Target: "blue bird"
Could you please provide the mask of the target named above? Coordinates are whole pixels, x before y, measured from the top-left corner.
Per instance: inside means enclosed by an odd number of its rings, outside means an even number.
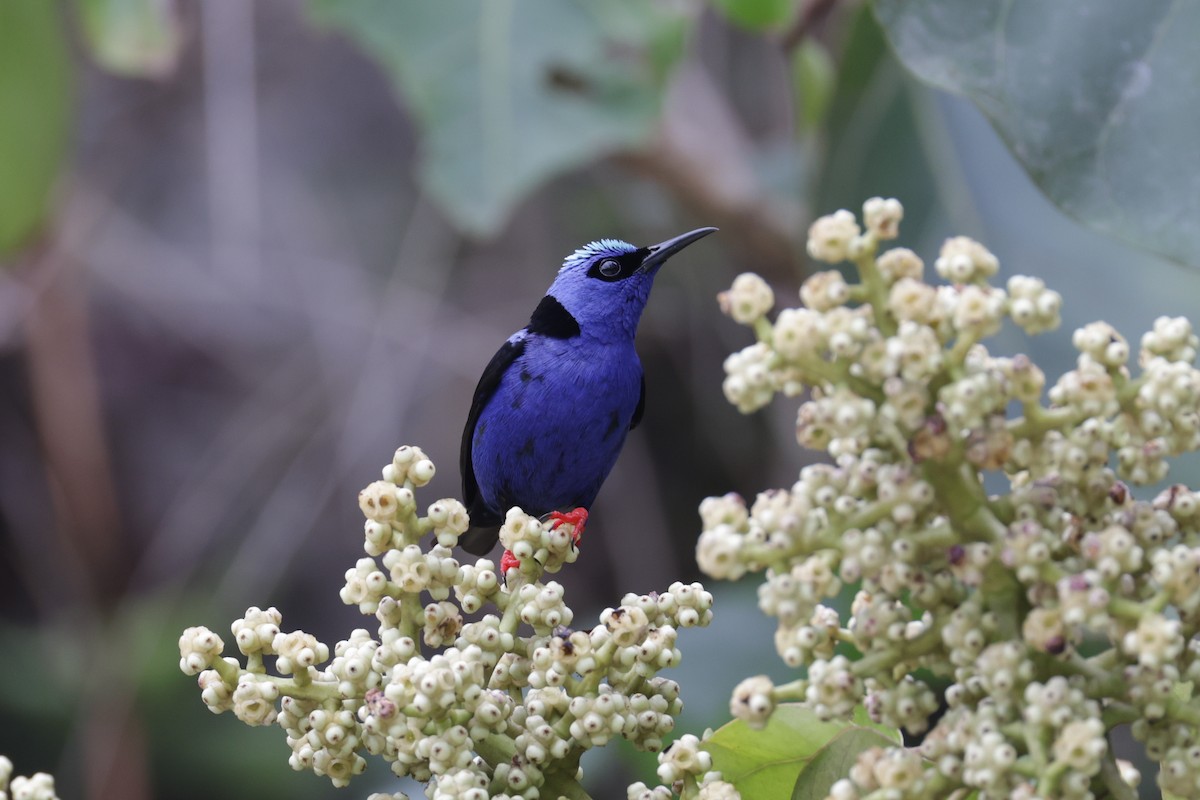
[[[460,453],[464,500],[473,526],[458,542],[468,552],[482,556],[494,547],[506,510],[516,505],[533,516],[547,515],[575,523],[577,538],[590,508],[618,456],[628,431],[640,423],[645,403],[645,380],[633,340],[657,271],[669,257],[717,229],[707,226],[641,249],[619,240],[602,239],[583,246],[568,257],[525,327],[508,338],[487,365],[478,383],[464,430]]]

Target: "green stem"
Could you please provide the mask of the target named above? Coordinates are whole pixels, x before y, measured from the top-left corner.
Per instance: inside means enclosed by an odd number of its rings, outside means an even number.
[[[887,287],[875,261],[875,255],[877,251],[877,243],[873,243],[865,252],[854,261],[860,275],[866,296],[873,309],[876,323],[884,337],[893,337],[897,331],[897,324],[888,309],[887,300]]]
[[[1101,670],[1106,673],[1111,673],[1116,670],[1121,661],[1120,653],[1113,647],[1096,654],[1084,660],[1087,664],[1096,669]]]
[[[953,790],[961,788],[962,784],[940,773],[935,773],[925,784],[926,797],[947,797],[951,796]]]
[[[1038,794],[1044,797],[1053,797],[1058,795],[1058,787],[1063,775],[1068,770],[1068,765],[1064,762],[1054,761],[1047,767],[1041,771],[1037,786]]]
[[[341,697],[336,682],[313,682],[307,668],[289,677],[282,677],[244,670],[237,665],[218,658],[213,662],[212,667],[228,687],[235,688],[242,674],[251,674],[258,682],[268,682],[274,685],[282,695],[298,699],[323,702]],[[258,661],[261,665],[261,654]]]
[[[406,507],[400,510],[393,525],[394,529],[398,528],[401,532],[401,543],[403,547],[411,544],[417,544],[425,533],[432,527],[427,518],[423,519],[419,517],[415,507],[410,508]],[[407,482],[403,485],[414,493],[416,489],[411,482]]]
[[[1057,563],[1047,561],[1038,566],[1038,576],[1041,581],[1052,585],[1066,577],[1068,573]]]
[[[807,679],[798,679],[788,683],[775,686],[771,693],[773,698],[776,702],[794,700],[800,700],[804,699],[806,690],[808,683]]]
[[[849,372],[850,362],[838,361],[827,361],[818,355],[804,356],[789,360],[776,353],[771,356],[768,366],[773,369],[777,369],[789,366],[799,369],[803,381],[810,385],[826,384],[830,386],[844,385],[856,394],[871,400],[878,405],[886,399],[881,389]]]
[[[902,497],[893,499],[876,501],[856,513],[832,521],[829,527],[821,531],[814,537],[799,536],[793,539],[786,548],[781,550],[773,547],[757,547],[746,545],[743,551],[746,562],[761,564],[765,566],[784,566],[788,561],[806,550],[811,553],[827,549],[836,550],[843,535],[847,531],[856,529],[860,530],[871,526],[890,515],[895,506],[902,502]]]
[[[885,673],[903,661],[916,659],[937,649],[941,644],[940,630],[945,621],[935,620],[932,627],[914,639],[899,643],[885,650],[869,653],[859,660],[851,663],[851,672],[860,677],[875,676]]]
[[[229,688],[235,688],[242,672],[241,668],[237,664],[228,662],[222,657],[218,657],[212,663],[211,668],[216,671],[222,680]]]
[[[1037,440],[1052,430],[1062,430],[1077,425],[1085,416],[1073,408],[1067,407],[1047,409],[1036,402],[1023,403],[1024,416],[1011,420],[1007,424],[1009,431],[1015,438]]]
[[[1147,609],[1155,613],[1162,613],[1169,604],[1170,600],[1170,595],[1166,592],[1160,592],[1145,602]]]
[[[946,512],[951,524],[960,537],[967,540],[988,542],[994,547],[1000,547],[1008,529],[992,512],[978,474],[955,454],[944,461],[925,461],[921,465],[923,475],[932,487],[941,506]],[[984,570],[982,587],[988,608],[996,614],[1000,631],[1010,638],[1019,638],[1020,620],[1024,617],[1025,598],[1020,584],[1012,573],[994,558]]]
[[[511,634],[515,636],[520,624],[518,594],[520,587],[524,582],[521,577],[515,577],[501,598],[497,598],[497,602],[504,598],[503,613],[499,626],[500,632]]]
[[[570,729],[571,724],[575,721],[575,716],[568,710],[564,715],[557,720],[552,727],[556,735],[563,740],[571,738]]]
[[[324,702],[341,698],[336,682],[314,682],[300,683],[292,679],[275,676],[258,676],[259,681],[264,680],[274,684],[282,695],[301,700]]]
[[[958,542],[959,538],[951,527],[947,526],[926,528],[906,537],[910,541],[919,548],[932,549],[938,549],[947,548]]]
[[[581,679],[578,685],[578,693],[574,696],[589,696],[596,693],[601,681],[607,672],[613,656],[617,648],[615,639],[610,636],[599,649],[594,652],[594,657],[596,664],[594,669]]]
[[[1126,684],[1119,671],[1115,674],[1111,669],[1106,669],[1093,660],[1084,658],[1074,652],[1065,657],[1057,657],[1038,652],[1033,654],[1033,660],[1038,670],[1039,676],[1059,675],[1064,677],[1081,676],[1088,681],[1090,695],[1094,697],[1119,699],[1125,697]]]
[[[1121,724],[1127,724],[1142,718],[1142,712],[1131,705],[1124,703],[1109,701],[1104,707],[1101,713],[1101,719],[1107,731]]]
[[[1021,734],[1029,753],[1030,757],[1039,770],[1044,769],[1049,761],[1048,750],[1048,744],[1046,740],[1046,733],[1037,726],[1025,723],[1021,724]]]
[[[1167,716],[1184,723],[1194,728],[1200,728],[1200,709],[1192,702],[1183,700],[1171,695],[1167,700],[1166,711]]]
[[[418,610],[423,608],[420,601],[420,593],[410,592],[403,592],[397,598],[400,614],[398,629],[402,636],[412,639],[419,650],[423,650],[421,635],[423,624],[419,621]]]
[[[1130,412],[1135,411],[1134,405],[1140,389],[1145,382],[1145,376],[1140,376],[1135,379],[1129,379],[1126,374],[1122,372],[1120,368],[1111,368],[1109,372],[1117,389],[1117,400],[1122,409]]]
[[[809,384],[814,384],[818,381],[810,380],[810,376],[833,386],[844,385],[857,395],[871,400],[878,405],[886,399],[881,389],[850,373],[848,362],[833,362],[814,356],[807,358],[800,358],[791,363],[799,368]]]
[[[582,754],[582,748],[574,748],[563,761],[555,762],[553,769],[547,770],[545,774],[545,781],[539,794],[543,797],[560,798],[568,798],[568,800],[591,800],[590,796],[585,792],[576,778],[580,758]]]
[[[958,377],[961,373],[962,366],[972,346],[978,342],[978,336],[971,334],[963,334],[958,337],[946,356],[947,369],[950,374]]]
[[[1101,763],[1100,777],[1112,800],[1137,800],[1138,796],[1137,791],[1122,779],[1112,751],[1111,741]]]
[[[514,741],[510,738],[501,734],[492,734],[475,744],[475,752],[487,762],[490,766],[494,767],[502,763],[510,762],[517,753]]]
[[[987,501],[988,506],[993,515],[1003,524],[1008,525],[1012,523],[1015,518],[1016,513],[1011,495],[1003,495],[989,498]]]
[[[1070,407],[1063,407],[1048,409],[1034,401],[1023,404],[1023,416],[1009,421],[1008,426],[1009,431],[1014,437],[1037,440],[1052,430],[1062,431],[1074,427],[1087,416]],[[1134,411],[1134,403],[1144,379],[1140,377],[1134,380],[1127,379],[1119,369],[1110,369],[1109,373],[1116,387],[1118,404],[1125,411]]]
[[[1118,597],[1110,597],[1107,608],[1110,614],[1119,618],[1135,623],[1139,622],[1144,616],[1147,610],[1146,604],[1142,602],[1130,600]]]
[[[291,680],[296,687],[302,689],[313,684],[311,675],[308,667],[302,667],[292,674]]]
[[[976,474],[957,459],[940,462],[931,460],[921,463],[923,476],[930,484],[956,530],[967,535],[974,541],[985,541],[996,545],[1005,537],[1006,528],[994,515],[988,505],[986,495]]]
[[[770,321],[764,316],[754,320],[753,327],[757,341],[770,345],[773,343],[773,327]]]

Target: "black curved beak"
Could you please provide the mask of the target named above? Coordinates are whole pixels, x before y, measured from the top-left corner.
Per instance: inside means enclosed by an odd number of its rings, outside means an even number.
[[[642,273],[656,269],[662,265],[667,259],[689,245],[718,230],[714,227],[705,227],[688,232],[647,248],[648,253],[644,258],[637,272]]]

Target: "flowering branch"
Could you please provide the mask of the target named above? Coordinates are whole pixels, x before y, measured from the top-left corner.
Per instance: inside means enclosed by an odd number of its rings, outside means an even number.
[[[757,342],[726,359],[725,395],[744,413],[763,407],[778,393],[807,397],[797,413],[797,440],[803,447],[827,451],[834,463],[806,466],[791,489],[761,493],[750,506],[735,494],[704,500],[697,562],[712,577],[736,579],[747,572],[765,572],[759,607],[779,621],[775,645],[786,664],[807,669],[807,676],[777,687],[760,675],[735,688],[730,710],[753,725],[763,725],[782,700],[799,700],[823,719],[847,716],[862,703],[874,721],[925,736],[919,748],[870,748],[830,793],[830,800],[859,800],[975,793],[980,799],[1132,797],[1137,771],[1113,759],[1106,733],[1125,722],[1160,766],[1159,787],[1178,796],[1200,795],[1200,762],[1193,758],[1200,721],[1200,699],[1190,688],[1200,676],[1200,493],[1177,485],[1150,499],[1136,499],[1128,487],[1162,481],[1169,456],[1200,449],[1200,371],[1193,365],[1200,342],[1185,318],[1160,318],[1141,340],[1137,376],[1130,375],[1130,346],[1111,326],[1097,321],[1073,333],[1079,363],[1046,391],[1046,377],[1027,356],[993,357],[984,344],[1008,319],[1031,335],[1057,328],[1062,298],[1034,277],[1012,276],[1004,289],[991,285],[1000,262],[980,244],[960,236],[946,241],[933,267],[948,284],[927,284],[922,259],[902,247],[879,252],[881,244],[895,238],[904,212],[898,201],[874,198],[864,205],[863,226],[846,210],[818,219],[809,231],[808,254],[819,261],[854,263],[859,284],[834,271],[814,273],[800,289],[801,305],[769,317],[775,294],[758,276],[744,273],[720,299],[723,311],[754,330]],[[862,583],[847,619],[825,602],[854,581]],[[939,699],[916,671],[948,680],[945,715],[935,719]],[[1006,476],[1010,490],[991,497],[984,491],[984,472]],[[836,649],[847,645],[862,656],[855,662]]]
[[[416,447],[401,447],[378,480],[360,493],[367,556],[347,572],[341,599],[377,621],[375,636],[360,628],[332,649],[303,631],[283,632],[278,610],[251,608],[230,627],[245,664],[224,655],[224,641],[207,628],[188,628],[180,639],[181,670],[198,675],[204,703],[215,713],[230,711],[248,725],[278,724],[286,732],[294,770],[311,770],[342,787],[366,767],[365,755],[389,761],[395,774],[429,782],[432,798],[588,797],[581,786],[580,756],[619,737],[642,749],[659,753],[681,707],[678,685],[656,673],[679,662],[677,629],[709,624],[712,598],[700,585],[675,583],[663,594],[627,595],[590,630],[572,630],[573,615],[560,584],[542,579],[577,558],[572,526],[543,522],[512,508],[500,530],[499,540],[520,559],[502,580],[492,560],[460,565],[450,551],[470,524],[461,502],[443,498],[419,514],[414,494],[434,477],[434,465]],[[696,785],[720,782],[699,760],[679,764],[673,749],[662,754],[663,761]],[[268,674],[263,656],[274,657],[274,674]],[[489,605],[501,614],[483,613]]]

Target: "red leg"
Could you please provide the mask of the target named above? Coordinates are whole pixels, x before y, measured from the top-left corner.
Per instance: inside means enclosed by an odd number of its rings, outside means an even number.
[[[501,577],[507,574],[507,571],[511,568],[515,567],[519,568],[520,564],[519,560],[512,554],[512,552],[506,549],[502,555],[500,564],[501,570]]]
[[[574,526],[573,541],[576,547],[580,545],[583,532],[589,515],[587,509],[578,507],[570,511],[566,512],[552,511],[549,516],[555,528],[564,523],[569,523]]]

